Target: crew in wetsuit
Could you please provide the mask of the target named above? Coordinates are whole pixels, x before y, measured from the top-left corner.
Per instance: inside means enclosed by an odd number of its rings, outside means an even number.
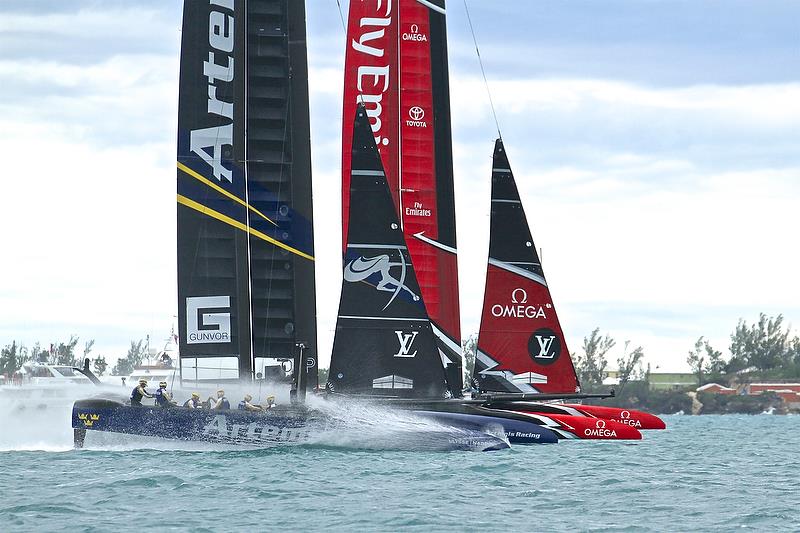
[[[166,391],[167,386],[167,382],[163,381],[159,383],[159,389],[154,393],[155,403],[156,406],[164,408],[169,407],[176,405],[172,400],[171,395]]]
[[[238,408],[239,410],[254,411],[258,412],[263,411],[262,407],[251,403],[252,399],[252,395],[246,394],[243,400],[239,402]]]
[[[192,393],[191,398],[184,402],[183,407],[195,409],[202,409],[202,403],[200,402],[200,398],[199,394],[195,392],[196,393]]]
[[[210,408],[214,410],[230,410],[230,404],[225,395],[224,390],[221,389],[217,391],[217,399],[209,398]]]
[[[146,391],[147,381],[146,379],[140,379],[136,388],[133,389],[130,396],[130,402],[131,406],[136,407],[141,407],[143,397],[152,398],[153,396]]]

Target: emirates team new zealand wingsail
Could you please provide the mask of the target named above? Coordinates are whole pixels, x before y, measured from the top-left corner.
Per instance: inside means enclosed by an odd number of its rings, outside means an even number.
[[[350,204],[341,296],[327,389],[333,399],[340,395],[382,401],[391,408],[415,412],[419,415],[448,425],[480,432],[493,427],[513,442],[526,443],[557,442],[557,434],[517,414],[492,413],[478,405],[469,405],[451,397],[433,328],[417,281],[416,270],[399,222],[365,107],[358,105],[353,129],[349,192]]]
[[[347,118],[352,117],[359,102],[365,104],[374,140],[379,150],[392,200],[411,258],[414,262],[421,295],[425,301],[447,376],[450,392],[460,396],[462,387],[458,281],[455,226],[455,214],[446,35],[445,0],[351,0],[349,8],[344,85],[342,155],[343,242],[347,239],[351,203],[350,184],[352,124]]]
[[[405,397],[445,398],[448,393],[445,371],[439,357],[435,338],[414,268],[392,200],[364,107],[359,105],[352,135],[352,153],[349,184],[350,204],[342,289],[327,389],[337,393]]]
[[[548,426],[566,426],[565,432],[580,438],[641,438],[636,429],[648,426],[634,420],[656,418],[646,413],[612,408],[600,408],[594,413],[591,406],[540,403],[532,401],[539,395],[571,397],[580,392],[580,386],[536,248],[502,140],[498,139],[495,144],[492,171],[490,241],[484,300],[473,379],[483,394],[516,393],[524,401],[495,402],[493,408],[535,415]]]

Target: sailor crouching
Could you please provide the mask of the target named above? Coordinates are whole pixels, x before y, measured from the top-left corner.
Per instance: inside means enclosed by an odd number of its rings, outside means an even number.
[[[146,388],[147,384],[147,379],[140,379],[137,386],[132,390],[130,397],[130,403],[132,407],[142,407],[142,400],[144,397],[148,398],[152,398],[153,396],[147,392]]]
[[[198,409],[202,409],[202,402],[200,402],[200,397],[198,393],[194,392],[191,396],[191,398],[184,402],[183,407],[187,408]]]
[[[165,408],[174,406],[176,404],[172,399],[171,395],[166,390],[167,386],[167,382],[163,381],[159,383],[159,388],[154,394],[155,401],[155,405],[159,407]]]
[[[252,411],[256,411],[258,412],[263,411],[263,408],[260,406],[252,404],[252,396],[247,393],[242,401],[240,401],[238,406],[238,410]]]
[[[267,396],[265,405],[264,405],[262,409],[264,410],[268,410],[273,408],[276,404],[275,403],[275,396],[271,395]]]

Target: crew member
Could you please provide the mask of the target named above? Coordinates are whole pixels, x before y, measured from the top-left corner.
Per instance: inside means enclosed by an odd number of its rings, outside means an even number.
[[[275,396],[271,395],[266,398],[266,404],[263,409],[268,410],[274,407],[275,405]]]
[[[202,403],[200,402],[200,398],[199,393],[193,392],[190,399],[187,400],[183,405],[183,407],[195,409],[202,409]]]
[[[171,395],[166,391],[167,386],[167,382],[162,380],[159,384],[159,388],[154,394],[155,401],[155,405],[159,407],[170,407],[177,404],[172,401]]]
[[[210,408],[214,410],[230,410],[230,404],[225,395],[225,391],[221,389],[217,391],[217,398],[215,399],[210,397],[209,400]]]
[[[147,380],[143,378],[139,380],[137,387],[132,390],[130,397],[130,402],[131,406],[136,407],[142,407],[142,397],[150,398],[154,397],[147,392],[146,388],[147,384]]]
[[[263,408],[260,406],[252,404],[252,396],[248,394],[245,395],[243,400],[239,402],[238,408],[239,410],[254,411],[259,411],[257,412],[263,411]]]

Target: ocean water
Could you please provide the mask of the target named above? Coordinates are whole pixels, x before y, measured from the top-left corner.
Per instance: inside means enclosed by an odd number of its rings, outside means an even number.
[[[649,431],[639,442],[563,441],[556,445],[520,446],[497,452],[418,452],[358,449],[357,439],[306,446],[250,450],[109,436],[87,440],[88,450],[72,451],[67,407],[33,412],[0,412],[0,531],[210,531],[353,530],[379,531],[728,531],[733,530],[800,531],[800,416],[667,416],[667,431]]]

